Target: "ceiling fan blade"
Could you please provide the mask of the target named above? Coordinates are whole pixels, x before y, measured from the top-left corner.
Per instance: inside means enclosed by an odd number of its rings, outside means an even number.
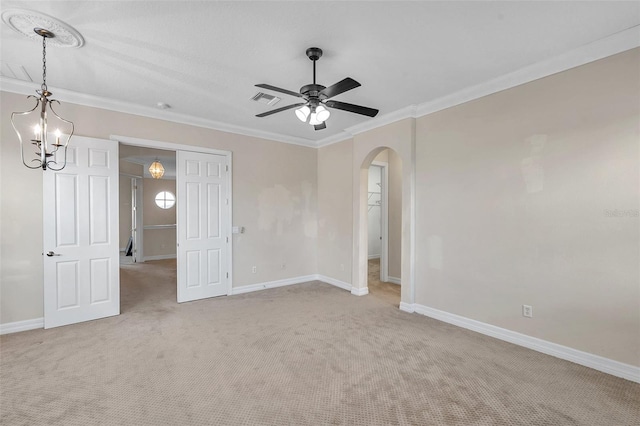
[[[286,89],[279,88],[271,85],[265,84],[257,84],[254,86],[270,90],[287,94],[293,96],[299,97],[303,97],[300,93],[291,91]]]
[[[339,82],[322,90],[319,94],[326,96],[326,98],[331,98],[347,91],[355,88],[360,86],[360,83],[348,77]]]
[[[317,132],[317,130],[321,130],[326,128],[326,124],[327,123],[323,122],[322,123],[318,125],[314,125],[314,128]]]
[[[256,115],[256,117],[263,117],[267,116],[283,111],[290,109],[292,109],[306,104],[304,103],[296,103],[298,104],[294,104],[286,106],[273,110],[272,110]]]
[[[368,116],[370,117],[374,117],[378,114],[379,110],[362,106],[346,103],[338,101],[329,100],[325,102],[326,106],[337,109]]]

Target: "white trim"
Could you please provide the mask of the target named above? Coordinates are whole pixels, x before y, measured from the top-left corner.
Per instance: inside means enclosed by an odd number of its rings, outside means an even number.
[[[357,288],[352,286],[351,289],[351,294],[355,295],[356,296],[363,296],[369,294],[368,287]]]
[[[381,255],[379,254],[375,254],[371,255],[368,255],[368,259],[370,260],[377,259],[381,258]]]
[[[416,118],[416,105],[410,105],[400,109],[377,117],[372,120],[368,120],[351,127],[344,130],[353,136],[358,134],[409,118]]]
[[[355,125],[335,134],[316,141],[309,139],[255,129],[182,114],[174,112],[76,92],[59,88],[51,87],[57,99],[72,103],[172,122],[291,144],[319,148],[349,139],[357,134],[390,124],[408,118],[416,118],[504,90],[635,48],[640,46],[640,26],[635,26],[550,58],[536,63],[489,81],[475,85],[443,97],[416,105],[410,105]],[[0,90],[20,94],[31,95],[40,86],[36,83],[0,77]]]
[[[37,329],[44,329],[44,318],[40,317],[42,318],[37,318],[26,320],[8,323],[0,324],[0,335],[8,334],[13,333],[30,330]]]
[[[230,295],[235,295],[279,287],[292,285],[304,283],[312,281],[318,280],[318,274],[302,276],[297,277],[254,284],[237,287],[233,287]]]
[[[640,367],[623,363],[600,356],[592,354],[523,334],[447,312],[419,304],[407,305],[400,304],[400,309],[407,312],[412,309],[417,313],[451,324],[502,340],[549,355],[591,368],[599,371],[635,382],[640,383]]]
[[[175,254],[165,254],[167,255],[162,255],[146,256],[143,258],[143,262],[149,261],[160,260],[172,259],[176,259],[177,255]]]
[[[322,282],[330,284],[345,290],[350,291],[352,290],[352,286],[349,283],[339,280],[327,276],[321,275],[317,275],[316,279]]]
[[[347,140],[352,139],[353,135],[346,131],[341,132],[331,136],[326,137],[317,141],[316,142],[316,148],[319,148],[337,143]]]
[[[108,139],[117,141],[125,145],[159,149],[173,151],[184,151],[206,153],[221,155],[231,155],[231,151],[217,149],[177,143],[173,142],[153,140],[149,139],[137,138],[119,135],[110,135]]]
[[[400,302],[399,308],[400,310],[408,313],[412,313],[415,312],[414,308],[414,304],[410,303]]]
[[[233,240],[232,236],[233,200],[233,153],[229,151],[183,144],[124,136],[120,135],[110,135],[110,140],[115,140],[122,144],[152,148],[163,149],[173,151],[177,153],[177,151],[185,151],[207,153],[226,156],[226,160],[225,164],[228,168],[227,190],[228,198],[228,208],[229,222],[227,231],[229,248],[229,253],[227,257],[228,284],[227,295],[233,294]]]
[[[386,282],[392,283],[397,285],[401,285],[401,279],[396,277],[388,276]]]
[[[411,105],[364,122],[346,129],[343,133],[316,141],[316,147],[322,147],[343,141],[357,134],[390,124],[408,118],[417,118],[508,89],[564,71],[635,48],[640,47],[640,25],[638,25],[537,63],[533,64],[491,80],[469,87],[434,100],[415,105]]]
[[[49,89],[55,94],[55,99],[66,102],[139,116],[198,127],[211,129],[234,134],[238,134],[268,140],[309,147],[316,147],[317,143],[314,140],[240,126],[174,112],[135,104],[77,92],[49,85]],[[40,88],[39,84],[4,77],[0,77],[0,90],[19,94],[32,95],[36,89]]]
[[[380,280],[384,282],[388,280],[389,258],[389,204],[388,200],[389,164],[388,162],[376,161],[372,161],[371,165],[376,166],[381,168],[381,220],[380,233],[381,237],[380,276]]]
[[[166,229],[175,229],[177,228],[177,224],[165,224],[161,225],[144,225],[143,228],[145,230]]]

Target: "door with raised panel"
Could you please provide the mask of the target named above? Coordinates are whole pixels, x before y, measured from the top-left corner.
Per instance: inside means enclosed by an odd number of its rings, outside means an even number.
[[[178,276],[177,298],[178,302],[183,302],[230,294],[230,284],[228,263],[230,246],[229,241],[230,221],[228,156],[184,151],[177,151],[177,172],[176,181],[177,203],[177,232],[178,236],[177,259]]]
[[[66,167],[60,171],[47,170],[43,172],[43,219],[44,299],[44,326],[49,328],[116,315],[120,314],[119,281],[119,266],[118,165],[118,142],[82,137],[73,137],[68,150]]]

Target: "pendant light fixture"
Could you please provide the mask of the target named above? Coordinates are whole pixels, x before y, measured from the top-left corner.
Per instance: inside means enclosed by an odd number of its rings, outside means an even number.
[[[21,148],[21,156],[23,164],[27,167],[33,169],[42,168],[42,170],[50,169],[58,171],[65,168],[67,160],[67,150],[70,139],[74,132],[74,123],[59,116],[52,105],[61,103],[54,99],[50,99],[52,93],[48,91],[46,80],[47,75],[46,60],[46,42],[48,38],[55,38],[55,33],[43,28],[34,28],[34,32],[42,38],[42,60],[43,76],[40,90],[36,90],[37,96],[31,95],[27,97],[36,99],[36,105],[30,110],[23,112],[13,112],[11,116],[12,125],[18,136]],[[25,152],[31,145],[35,148],[33,153]],[[25,139],[31,142],[25,143]]]
[[[151,165],[150,164],[149,171],[151,175],[154,179],[161,179],[164,174],[164,168],[157,158],[156,159]]]

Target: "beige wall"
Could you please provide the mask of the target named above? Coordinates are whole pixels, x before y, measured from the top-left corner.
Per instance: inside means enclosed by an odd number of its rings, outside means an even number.
[[[385,147],[393,148],[402,160],[402,301],[428,306],[636,366],[640,365],[640,255],[639,192],[640,48],[417,119],[407,119],[357,135],[352,139],[315,150],[123,114],[67,105],[61,113],[77,121],[79,134],[100,137],[116,134],[227,149],[234,152],[234,225],[245,226],[248,232],[234,237],[235,286],[316,272],[361,287],[366,285],[366,249],[360,250],[367,231],[359,219],[366,203],[366,172],[369,162]],[[42,316],[42,212],[41,174],[21,166],[17,147],[3,113],[0,164],[1,198],[1,322],[9,322]],[[22,108],[25,97],[2,93],[2,111]],[[521,314],[521,304],[533,305],[534,318],[524,319]],[[280,269],[278,262],[286,257],[288,269]],[[250,274],[250,265],[258,265],[258,275]],[[407,283],[415,281],[415,296]],[[415,254],[409,249],[415,237]]]
[[[155,197],[159,192],[166,191],[176,195],[176,181],[173,179],[152,179],[146,178],[142,180],[143,184],[143,222],[144,226],[159,225],[176,225],[176,216],[177,204],[168,209],[162,209],[155,204]],[[144,249],[143,254],[145,258],[156,256],[165,256],[176,255],[176,228],[169,229],[144,229],[144,234],[143,241]]]
[[[636,49],[461,105],[418,119],[416,130],[416,217],[416,302],[428,306],[633,365],[640,365],[639,189],[640,49]],[[534,318],[523,318],[521,304],[533,305]],[[630,212],[625,217],[608,217],[607,212],[616,210]]]
[[[350,284],[352,272],[352,197],[352,160],[353,140],[349,140],[331,145],[318,149],[318,270],[319,274]]]
[[[234,287],[317,273],[316,255],[317,241],[317,211],[316,188],[317,153],[316,149],[212,130],[67,103],[63,101],[57,113],[74,120],[77,135],[108,139],[111,134],[233,151],[233,224],[245,227],[246,233],[233,236]],[[42,317],[43,313],[42,230],[42,171],[28,169],[21,164],[17,140],[10,123],[10,111],[23,110],[30,104],[24,95],[0,92],[1,121],[0,164],[0,242],[1,246],[0,273],[0,324]],[[250,273],[253,265],[257,265],[257,274]],[[281,210],[275,206],[286,206]]]
[[[402,161],[399,155],[393,150],[387,150],[388,154],[389,171],[388,188],[388,201],[389,207],[388,211],[389,237],[388,241],[389,263],[388,276],[399,279],[402,277],[401,271],[401,255],[402,249],[401,245],[402,225]]]
[[[401,249],[402,217],[402,161],[399,155],[393,149],[385,149],[378,154],[374,159],[374,161],[384,162],[388,164],[388,243],[388,276],[399,280],[401,277]]]

